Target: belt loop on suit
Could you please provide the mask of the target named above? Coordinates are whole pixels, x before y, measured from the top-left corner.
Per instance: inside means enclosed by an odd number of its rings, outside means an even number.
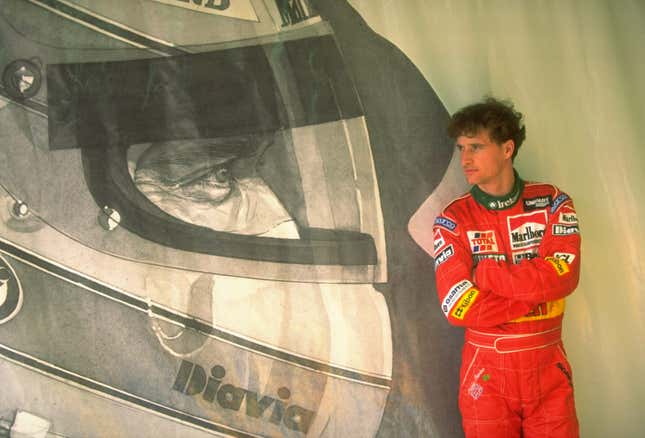
[[[466,329],[465,341],[475,346],[486,349],[491,349],[499,353],[509,353],[534,350],[557,344],[561,341],[561,326],[543,332],[533,333],[510,334],[488,333],[471,329]]]

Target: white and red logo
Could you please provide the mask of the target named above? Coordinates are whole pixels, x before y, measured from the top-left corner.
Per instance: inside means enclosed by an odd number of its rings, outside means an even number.
[[[436,257],[437,251],[442,248],[445,244],[445,240],[442,235],[440,230],[436,228],[433,234],[433,248],[435,257]]]
[[[499,251],[497,242],[495,232],[491,230],[487,230],[485,231],[468,231],[467,233],[470,244],[472,254],[489,253],[495,253]]]
[[[560,213],[559,219],[559,223],[566,224],[578,224],[578,220],[575,211],[564,211]]]
[[[509,233],[509,238],[512,250],[525,250],[539,245],[546,231],[547,217],[546,211],[542,210],[529,213],[513,216],[507,218]]]
[[[435,262],[435,270],[443,263],[445,262],[454,255],[454,248],[452,244],[447,246],[447,247],[437,254],[436,253]]]
[[[442,309],[446,317],[450,311],[455,304],[464,293],[468,290],[474,286],[469,280],[462,280],[451,287],[444,299],[442,303]]]

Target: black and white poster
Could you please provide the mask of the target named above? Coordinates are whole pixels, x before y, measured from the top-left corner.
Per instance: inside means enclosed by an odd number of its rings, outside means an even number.
[[[0,415],[13,430],[33,428],[65,436],[352,436],[455,436],[460,430],[455,391],[460,333],[449,328],[436,310],[432,264],[407,234],[408,219],[445,176],[453,151],[442,130],[449,114],[420,72],[398,48],[376,33],[346,1],[118,1],[11,0],[2,4],[1,175],[3,213],[0,245],[5,293],[0,322],[0,353],[2,380]]]

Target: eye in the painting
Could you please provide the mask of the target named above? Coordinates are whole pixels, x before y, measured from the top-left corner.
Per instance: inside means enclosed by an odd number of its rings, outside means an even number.
[[[221,167],[217,169],[215,169],[213,173],[216,181],[222,183],[226,183],[230,181],[231,177],[230,171],[228,167]]]

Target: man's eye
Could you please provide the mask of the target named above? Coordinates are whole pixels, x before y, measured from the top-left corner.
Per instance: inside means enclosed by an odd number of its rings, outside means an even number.
[[[230,173],[228,168],[224,167],[217,169],[214,173],[214,174],[216,181],[221,182],[228,182],[230,179]]]
[[[464,148],[463,147],[463,146],[458,144],[454,146],[456,147],[455,148],[460,152],[462,152]]]

